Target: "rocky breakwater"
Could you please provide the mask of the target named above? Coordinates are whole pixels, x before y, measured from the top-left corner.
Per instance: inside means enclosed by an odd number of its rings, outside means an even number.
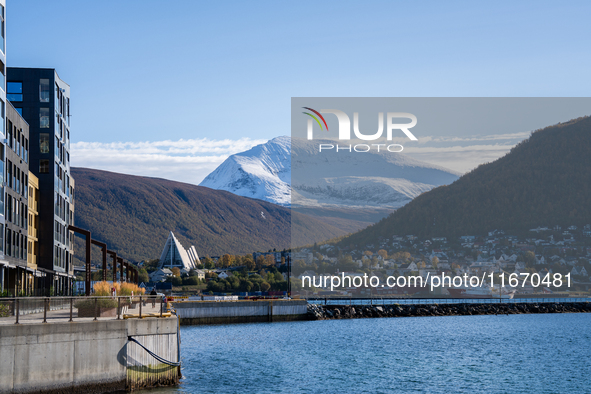
[[[307,304],[309,320],[339,319],[362,318],[394,317],[429,316],[491,315],[511,314],[552,313],[574,313],[591,312],[591,303],[517,303],[513,304],[436,304],[414,305],[399,304],[385,305],[327,305]]]

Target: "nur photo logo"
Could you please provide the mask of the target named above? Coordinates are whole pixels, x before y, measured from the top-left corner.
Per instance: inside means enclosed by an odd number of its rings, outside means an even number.
[[[385,117],[383,112],[378,112],[378,130],[372,134],[365,134],[361,132],[359,125],[359,112],[353,112],[353,130],[354,138],[364,141],[376,141],[382,138],[384,131],[384,118],[386,119],[386,140],[391,142],[395,131],[401,131],[412,141],[418,140],[415,136],[409,129],[413,128],[417,124],[417,120],[416,116],[410,113],[402,112],[387,112]],[[351,140],[352,136],[351,131],[351,122],[349,116],[343,111],[335,109],[322,109],[318,111],[309,107],[301,107],[311,112],[301,112],[309,117],[307,120],[307,140],[314,140],[314,120],[317,123],[321,131],[329,131],[328,125],[325,118],[322,114],[334,114],[338,122],[338,137],[339,141],[346,141]],[[328,150],[356,152],[367,152],[374,148],[379,152],[381,148],[391,152],[402,152],[403,146],[399,144],[383,144],[375,143],[373,144],[338,145],[332,144],[319,144],[319,151]],[[411,121],[403,124],[398,121],[406,118]]]

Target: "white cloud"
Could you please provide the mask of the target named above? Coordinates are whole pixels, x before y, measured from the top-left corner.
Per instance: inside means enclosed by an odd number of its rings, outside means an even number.
[[[488,141],[511,140],[518,140],[520,141],[529,137],[531,132],[523,132],[507,134],[481,135],[465,136],[461,137],[455,136],[441,136],[433,137],[429,136],[425,137],[420,137],[418,140],[419,143],[437,142],[477,142]]]
[[[495,144],[493,145],[474,145],[462,146],[440,147],[404,147],[404,153],[413,158],[441,166],[456,171],[463,173],[470,171],[479,165],[493,161],[505,155],[516,144]]]
[[[465,136],[417,136],[418,140],[411,143],[416,144],[446,144],[451,143],[460,144],[465,143],[463,144],[491,141],[497,142],[502,141],[508,141],[516,143],[525,139],[532,134],[528,131],[524,132],[505,134],[477,135]],[[372,140],[371,142],[354,138],[347,142],[353,144],[369,144],[374,143],[399,144],[408,145],[410,141],[408,138],[403,135],[401,136],[393,136],[391,140],[387,140],[385,136],[376,140]],[[327,140],[340,141],[336,138],[323,138]]]
[[[405,154],[416,159],[441,166],[462,173],[468,172],[481,164],[491,162],[505,155],[514,146],[531,135],[530,131],[525,132],[484,135],[458,136],[418,136],[418,141],[411,142],[408,138],[401,136],[394,137],[389,141],[384,138],[370,142],[356,139],[352,139],[346,144],[399,144],[403,145]]]
[[[198,184],[211,172],[229,156],[249,149],[256,145],[266,142],[266,140],[244,138],[237,140],[213,140],[206,138],[174,141],[118,142],[107,143],[91,142],[79,142],[71,144],[72,166],[98,169],[121,173],[170,179],[188,183]]]
[[[193,184],[198,184],[230,155],[248,150],[254,146],[266,142],[266,140],[244,138],[237,140],[224,139],[218,140],[204,138],[172,141],[120,142],[105,143],[93,142],[78,142],[71,145],[73,166],[99,169],[121,173],[170,179]],[[401,143],[404,147],[404,153],[411,157],[463,173],[471,170],[481,164],[494,161],[504,155],[519,142],[529,136],[529,132],[521,133],[457,137],[453,136],[432,136],[420,137],[418,142],[411,142],[406,138],[396,138],[388,143]],[[367,141],[351,140],[351,144],[368,143]],[[387,143],[386,140],[373,143]]]

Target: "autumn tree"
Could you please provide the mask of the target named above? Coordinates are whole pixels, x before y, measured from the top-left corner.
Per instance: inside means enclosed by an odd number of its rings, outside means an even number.
[[[275,261],[274,256],[275,255],[269,254],[265,256],[264,263],[265,266],[269,266],[274,265]]]
[[[436,268],[438,267],[439,260],[437,256],[434,256],[431,260],[432,265],[435,269]]]
[[[201,262],[203,265],[205,269],[213,269],[215,265],[214,266],[213,260],[208,256],[204,256],[206,257],[201,258]]]
[[[257,269],[261,269],[264,266],[265,258],[263,255],[258,255],[256,259],[256,267]]]
[[[250,271],[254,270],[255,266],[255,263],[251,255],[248,255],[243,258],[243,263],[246,267],[248,271]]]
[[[271,286],[268,282],[264,281],[260,283],[261,292],[262,291],[268,291],[271,287]]]
[[[224,268],[230,267],[234,261],[234,256],[228,254],[224,254],[219,260],[218,262],[218,266]]]
[[[150,280],[149,276],[146,269],[145,268],[141,268],[138,273],[139,275],[139,281],[144,283],[148,283]]]

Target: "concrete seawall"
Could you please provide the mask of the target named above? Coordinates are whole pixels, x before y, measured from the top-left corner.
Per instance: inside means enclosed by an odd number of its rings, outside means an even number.
[[[119,390],[128,390],[166,384],[174,384],[178,382],[178,368],[159,363],[137,344],[128,342],[129,335],[146,347],[166,360],[177,361],[177,330],[178,320],[174,318],[148,318],[144,319],[81,321],[45,324],[41,323],[12,325],[0,325],[0,392],[39,393],[43,392],[52,393],[64,392],[73,393],[101,393]]]
[[[180,325],[217,324],[256,322],[289,321],[296,320],[305,320],[307,312],[307,300],[259,300],[257,301],[243,301],[221,302],[199,301],[187,301],[175,302],[174,305],[180,320]]]

